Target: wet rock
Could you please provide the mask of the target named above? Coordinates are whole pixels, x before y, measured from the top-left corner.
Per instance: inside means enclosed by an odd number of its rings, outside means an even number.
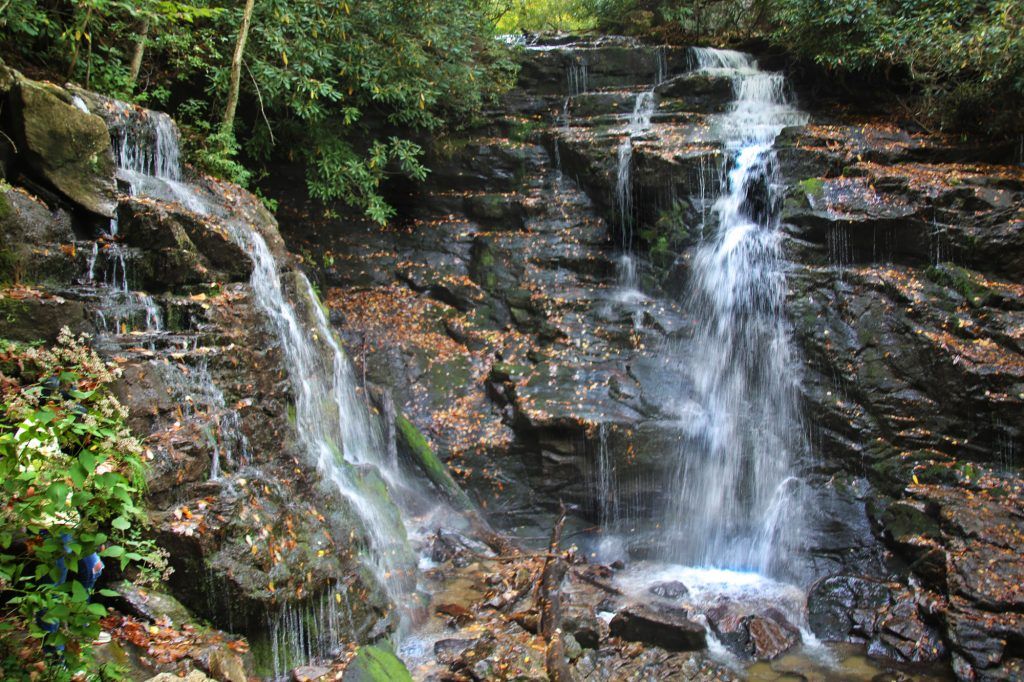
[[[670,600],[678,600],[689,595],[689,590],[683,583],[676,581],[668,581],[670,582],[659,583],[652,586],[648,589],[649,592],[659,597]]]
[[[608,625],[597,614],[593,606],[571,604],[563,606],[562,619],[562,628],[566,633],[571,634],[580,646],[591,649],[597,648],[608,633]]]
[[[443,665],[452,665],[461,658],[465,651],[475,644],[478,640],[470,639],[443,639],[434,643],[434,652],[436,660]]]
[[[151,203],[130,198],[121,202],[119,210],[120,228],[127,245],[143,248],[154,254],[151,278],[146,282],[147,288],[159,290],[163,288],[213,281],[242,281],[247,279],[252,269],[252,261],[233,241],[225,228],[208,219],[171,205]]]
[[[59,88],[21,78],[10,93],[12,127],[19,152],[31,173],[52,186],[71,201],[91,213],[108,218],[113,217],[115,208],[114,159],[107,127],[101,118],[83,111],[72,104],[70,94]]]
[[[611,634],[632,641],[640,641],[672,651],[686,651],[699,650],[706,647],[706,633],[704,627],[689,618],[689,613],[682,609],[649,605],[632,604],[616,613],[610,624]]]
[[[827,641],[867,642],[870,653],[908,662],[928,662],[940,660],[948,654],[943,637],[935,627],[926,623],[922,617],[918,596],[904,588],[854,576],[832,576],[815,583],[808,595],[808,615],[810,627],[816,636]]]
[[[248,682],[249,676],[242,658],[237,654],[223,647],[216,647],[210,651],[206,657],[206,666],[209,675],[220,682]]]
[[[724,600],[707,611],[706,615],[720,641],[736,654],[745,658],[762,661],[775,659],[801,642],[799,630],[780,612],[772,608],[762,612],[752,612],[742,604],[729,600]]]
[[[316,682],[332,673],[332,669],[327,667],[317,666],[302,666],[293,670],[291,674],[292,682]]]
[[[856,576],[832,576],[820,580],[812,586],[808,594],[808,618],[810,627],[817,637],[826,641],[863,642],[872,638],[876,632],[876,623],[879,612],[891,603],[892,594],[889,585],[878,581]]]
[[[412,682],[412,678],[404,664],[389,650],[375,646],[363,646],[358,649],[356,655],[347,666],[341,678],[342,682]]]
[[[144,590],[129,582],[123,581],[113,586],[123,601],[127,611],[153,622],[165,619],[173,626],[179,627],[194,620],[192,614],[176,599],[171,595],[155,590]]]
[[[703,113],[721,112],[725,110],[734,98],[732,79],[728,77],[697,73],[688,73],[668,80],[655,88],[655,92],[663,99],[672,99],[674,105],[686,111],[699,111]]]
[[[162,673],[150,678],[145,682],[207,682],[211,679],[207,675],[200,671],[193,671],[181,676],[171,673]]]

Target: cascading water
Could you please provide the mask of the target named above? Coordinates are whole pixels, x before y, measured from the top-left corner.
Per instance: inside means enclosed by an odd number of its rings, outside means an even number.
[[[692,565],[774,572],[798,544],[800,512],[794,500],[802,485],[793,474],[793,462],[805,445],[797,401],[799,365],[789,337],[784,312],[786,285],[778,224],[777,165],[772,146],[783,126],[806,123],[806,118],[788,102],[782,76],[759,71],[752,57],[737,52],[701,49],[693,52],[697,68],[732,78],[735,98],[730,110],[715,123],[732,164],[713,209],[718,219],[718,231],[699,247],[694,262],[688,307],[697,323],[694,337],[673,355],[684,361],[694,392],[679,408],[686,438],[681,448],[667,521],[670,536],[669,559]]]
[[[144,117],[124,105],[119,104],[125,124],[116,129],[113,146],[121,180],[127,184],[132,195],[146,196],[180,204],[192,212],[206,215],[208,206],[183,179],[177,128],[169,116],[161,112],[147,111]],[[117,234],[116,218],[111,227],[112,234]]]
[[[262,235],[248,223],[232,219],[230,210],[211,203],[194,187],[182,181],[176,130],[170,118],[152,111],[140,119],[134,111],[125,125],[114,132],[122,179],[130,184],[133,193],[177,203],[211,219],[222,219],[230,237],[251,257],[254,266],[251,279],[254,301],[267,320],[280,345],[295,404],[294,422],[301,449],[311,466],[315,466],[328,493],[343,497],[367,533],[368,546],[363,559],[403,613],[415,582],[416,561],[408,543],[401,513],[389,495],[398,494],[411,498],[416,496],[391,459],[363,400],[359,399],[351,364],[340,347],[309,281],[300,272],[285,273]],[[336,645],[337,618],[332,614],[323,621],[332,625],[326,633],[305,630],[298,639],[289,620],[296,614],[287,612],[272,628],[275,647],[302,649],[289,653],[275,649],[275,660],[290,661],[296,656],[329,653],[309,643],[330,640]],[[212,383],[203,384],[211,407],[218,409],[223,397]],[[229,438],[224,444],[233,444],[244,454],[245,443]],[[212,477],[218,476],[220,461],[213,463]],[[287,668],[276,671],[283,677]]]
[[[628,122],[626,133],[617,150],[616,201],[619,214],[619,226],[623,252],[622,259],[624,267],[619,268],[619,287],[622,292],[638,292],[637,270],[632,255],[633,229],[634,217],[633,212],[632,163],[634,138],[643,134],[650,129],[652,116],[656,107],[656,101],[653,89],[637,94],[633,110]]]
[[[251,458],[250,444],[241,427],[241,418],[238,411],[227,406],[223,392],[216,384],[209,369],[207,358],[203,357],[191,366],[172,364],[165,359],[152,361],[181,407],[182,416],[186,418],[198,418],[205,421],[204,434],[213,451],[210,469],[210,480],[219,480],[224,465],[231,467],[248,464]]]

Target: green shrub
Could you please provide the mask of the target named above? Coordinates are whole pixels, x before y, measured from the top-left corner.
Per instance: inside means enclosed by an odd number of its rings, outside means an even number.
[[[0,509],[0,588],[5,600],[0,606],[0,634],[5,650],[41,651],[39,645],[66,648],[59,670],[74,669],[91,661],[90,641],[98,634],[105,607],[93,602],[75,573],[79,560],[97,552],[109,570],[116,567],[141,579],[154,578],[167,567],[162,553],[142,535],[147,521],[141,504],[144,476],[142,446],[125,425],[126,412],[109,390],[116,372],[87,347],[85,337],[75,338],[65,329],[52,349],[0,341],[0,489],[5,503]],[[66,581],[59,585],[61,558],[69,570]],[[43,628],[39,621],[60,625],[54,633]],[[31,661],[15,660],[23,672]]]

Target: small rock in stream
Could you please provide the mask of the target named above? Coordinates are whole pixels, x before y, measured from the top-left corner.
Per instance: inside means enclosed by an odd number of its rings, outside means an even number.
[[[669,581],[656,584],[650,587],[648,591],[656,596],[671,600],[676,600],[689,595],[689,590],[684,584],[678,581]]]

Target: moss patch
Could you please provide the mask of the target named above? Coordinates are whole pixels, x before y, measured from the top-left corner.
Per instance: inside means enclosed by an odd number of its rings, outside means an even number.
[[[971,306],[978,307],[986,305],[994,294],[988,287],[981,283],[982,279],[978,274],[964,268],[948,263],[943,263],[936,266],[929,267],[926,271],[926,276],[935,283],[952,288],[963,296]]]
[[[357,651],[355,658],[351,661],[346,669],[342,678],[342,682],[412,682],[412,678],[404,664],[390,651],[376,646],[362,646]]]
[[[798,185],[804,193],[812,197],[819,198],[824,195],[824,181],[820,178],[808,178],[798,183]]]
[[[436,456],[424,435],[404,415],[397,415],[395,421],[399,447],[403,449],[425,473],[430,481],[442,491],[448,499],[459,507],[468,510],[473,509],[473,505],[468,496],[458,485],[450,475],[444,463]]]

